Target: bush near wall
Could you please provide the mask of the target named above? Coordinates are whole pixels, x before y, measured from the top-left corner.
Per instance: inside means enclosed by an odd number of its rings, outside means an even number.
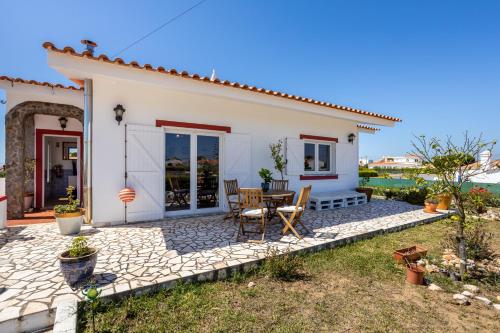
[[[363,178],[364,177],[378,177],[378,174],[376,170],[368,169],[360,169],[359,172],[359,177]]]
[[[422,172],[422,169],[420,168],[386,168],[374,167],[374,168],[370,170],[374,170],[380,173],[397,174],[401,174],[405,172],[413,172],[418,173]]]
[[[0,173],[0,178],[5,178],[6,176],[6,171],[5,170],[1,170]]]

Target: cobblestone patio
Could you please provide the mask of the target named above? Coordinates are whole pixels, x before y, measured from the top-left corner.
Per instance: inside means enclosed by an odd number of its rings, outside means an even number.
[[[433,221],[443,216],[424,213],[421,208],[397,201],[373,200],[370,204],[329,211],[307,211],[302,221],[313,231],[300,241],[290,235],[280,236],[281,225],[277,221],[269,226],[264,244],[235,242],[237,227],[229,220],[224,221],[221,215],[172,219],[161,221],[95,229],[90,227],[84,227],[81,234],[89,236],[92,245],[100,249],[95,274],[96,281],[103,287],[103,295],[123,294],[157,285],[168,286],[179,278],[208,279],[225,277],[232,269],[242,269],[242,265],[253,263],[264,257],[268,246],[275,246],[282,250],[289,248],[293,250],[319,250],[382,232],[395,231],[421,223]],[[70,289],[65,283],[59,271],[57,255],[68,247],[72,237],[60,235],[54,223],[21,227],[13,227],[0,231],[0,329],[5,321],[20,317],[25,318],[31,314],[44,313],[49,323],[53,318],[53,309],[62,301],[81,297],[81,292]]]

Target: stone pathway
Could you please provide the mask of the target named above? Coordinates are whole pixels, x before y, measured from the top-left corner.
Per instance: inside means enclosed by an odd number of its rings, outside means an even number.
[[[214,271],[218,270],[226,274],[227,269],[264,258],[268,247],[274,246],[280,249],[302,250],[324,248],[384,231],[393,231],[436,219],[443,216],[424,213],[421,208],[397,201],[374,200],[370,204],[329,211],[307,211],[302,221],[313,231],[300,241],[290,235],[280,236],[281,224],[276,222],[268,227],[265,244],[235,242],[237,227],[229,220],[223,221],[222,215],[182,218],[96,229],[87,226],[82,229],[82,234],[88,236],[92,245],[100,249],[94,277],[103,289],[103,295],[126,293],[133,289],[168,283],[182,277],[213,278]],[[70,299],[81,298],[81,292],[70,289],[65,283],[59,271],[57,255],[68,247],[73,237],[60,235],[54,223],[21,227],[13,227],[0,231],[0,328],[3,321],[44,311],[53,316],[51,311],[59,302]],[[222,273],[217,273],[219,277],[223,277]]]

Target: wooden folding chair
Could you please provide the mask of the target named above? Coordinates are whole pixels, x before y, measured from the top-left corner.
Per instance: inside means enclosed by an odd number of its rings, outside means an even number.
[[[188,200],[187,196],[189,195],[190,191],[189,189],[181,189],[178,178],[176,177],[168,177],[168,180],[171,188],[174,195],[174,201],[179,205],[177,206],[182,207],[189,206]]]
[[[270,189],[273,191],[287,191],[289,182],[288,180],[277,180],[273,179],[271,183]],[[276,197],[278,198],[273,198],[269,200],[269,204],[270,209],[272,207],[274,212],[277,207],[278,207],[285,204],[285,199],[287,198],[281,197]]]
[[[302,239],[302,236],[300,236],[296,229],[297,224],[299,224],[308,232],[309,232],[308,228],[302,223],[301,218],[306,209],[307,204],[310,196],[311,190],[311,185],[302,188],[295,206],[291,205],[286,206],[277,208],[277,213],[281,218],[284,224],[284,227],[282,231],[283,235],[286,235],[290,229],[298,239]]]
[[[261,234],[261,241],[252,240],[248,240],[248,242],[257,242],[262,243],[265,238],[267,208],[264,207],[263,192],[261,188],[242,188],[238,190],[239,214],[239,218],[240,222],[238,231],[237,240],[238,242],[240,239],[240,235],[244,235],[247,233],[254,233]],[[252,224],[257,226],[257,230],[250,231],[243,228],[247,224]]]
[[[226,200],[228,207],[228,211],[224,218],[224,220],[231,218],[233,219],[233,223],[236,224],[237,222],[236,218],[237,218],[239,214],[238,199],[238,182],[237,178],[232,180],[224,180],[224,188]]]
[[[271,183],[271,190],[282,191],[288,190],[288,185],[289,181],[287,180],[275,180],[273,179]]]

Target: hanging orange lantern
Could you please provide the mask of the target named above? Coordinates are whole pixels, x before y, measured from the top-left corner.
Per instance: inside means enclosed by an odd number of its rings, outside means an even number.
[[[135,196],[136,194],[134,189],[127,187],[126,187],[120,191],[118,195],[121,201],[125,203],[127,203],[132,202],[135,198]]]

